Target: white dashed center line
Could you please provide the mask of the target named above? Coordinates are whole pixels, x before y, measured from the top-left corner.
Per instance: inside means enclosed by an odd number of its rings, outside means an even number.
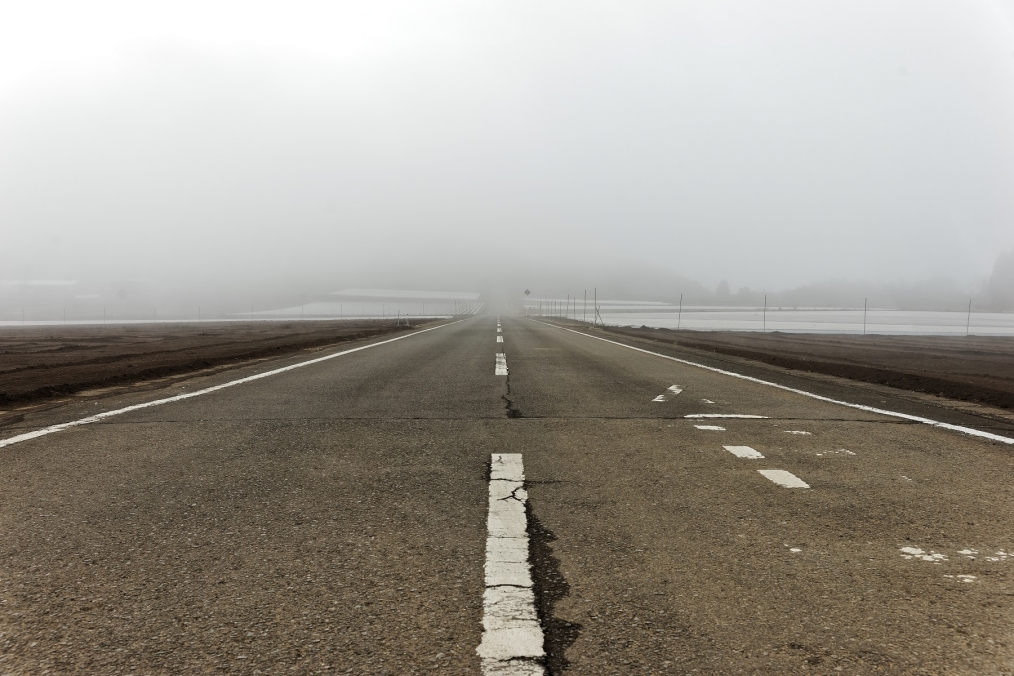
[[[723,448],[738,457],[748,459],[763,459],[764,457],[761,453],[748,446],[723,446]]]
[[[720,426],[712,425],[694,425],[694,427],[700,430],[719,431],[726,431],[726,428]]]
[[[499,343],[503,343],[503,336],[499,335],[496,338],[496,342]]]
[[[678,385],[672,385],[663,393],[659,395],[652,400],[654,402],[664,402],[679,394],[683,391],[683,388]]]
[[[705,414],[690,414],[683,416],[688,419],[711,418],[736,419],[767,419],[768,416],[742,414]]]
[[[483,636],[476,650],[482,661],[482,671],[485,676],[544,676],[546,669],[539,663],[544,656],[544,638],[535,607],[535,600],[528,558],[528,543],[526,509],[527,494],[524,488],[524,474],[521,454],[493,454],[491,459],[485,573],[485,589],[483,597]]]
[[[501,376],[499,375],[508,376],[508,370],[505,353],[496,353],[495,371],[495,375]]]
[[[809,485],[788,471],[782,470],[758,470],[758,472],[774,483],[787,488],[810,488]]]
[[[499,325],[497,328],[497,333],[501,333],[502,331],[502,329]]]

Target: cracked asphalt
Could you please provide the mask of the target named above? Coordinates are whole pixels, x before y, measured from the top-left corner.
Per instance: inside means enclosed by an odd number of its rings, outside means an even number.
[[[785,673],[1014,674],[1011,640],[1014,554],[1012,447],[817,401],[629,350],[523,318],[502,317],[504,344],[495,343],[495,318],[478,317],[392,343],[188,400],[134,412],[3,448],[0,466],[0,674],[77,673],[129,674],[478,673],[489,454],[522,452],[527,479],[530,553],[551,672],[583,674]],[[161,392],[126,393],[30,414],[7,435],[230,380],[321,354],[313,352],[174,384]],[[786,469],[811,488],[787,489],[768,481],[757,469]],[[767,418],[703,420],[725,430],[703,430],[686,414],[757,414]],[[745,460],[723,449],[725,445],[751,446],[765,457]],[[510,376],[493,376],[494,354],[506,352]],[[834,393],[843,400],[872,394],[843,386]],[[651,401],[676,383],[683,391],[664,402]]]

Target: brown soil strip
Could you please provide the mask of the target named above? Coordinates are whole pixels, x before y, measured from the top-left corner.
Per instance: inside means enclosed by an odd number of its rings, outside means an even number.
[[[101,326],[0,329],[0,406],[35,403],[92,389],[119,386],[204,370],[213,367],[282,355],[302,350],[411,330],[392,321],[362,320],[363,321],[214,323],[192,324],[149,324]]]
[[[669,329],[606,327],[606,331],[755,361],[784,368],[839,377],[1006,409],[1014,411],[1014,338],[1000,337],[894,336],[859,336],[814,334],[676,331]]]

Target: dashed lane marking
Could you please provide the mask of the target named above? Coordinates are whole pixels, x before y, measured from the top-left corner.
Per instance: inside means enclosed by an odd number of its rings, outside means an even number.
[[[667,388],[666,392],[659,395],[652,400],[654,402],[664,402],[679,394],[683,391],[683,388],[675,384]]]
[[[810,488],[810,486],[790,472],[783,470],[758,470],[758,472],[774,483],[787,488]]]
[[[499,343],[503,343],[503,336],[499,335],[496,338],[496,342]]]
[[[74,427],[96,423],[111,417],[134,411],[166,404],[204,395],[238,385],[247,383],[322,362],[342,356],[412,337],[458,323],[468,319],[462,319],[438,326],[417,331],[412,333],[323,356],[217,385],[192,392],[107,411],[77,420],[50,426],[4,439],[0,439],[0,448],[47,435]]]
[[[720,426],[714,425],[694,425],[694,427],[701,430],[718,431],[726,431],[726,428]]]
[[[728,446],[722,446],[726,450],[740,458],[749,459],[763,459],[764,457],[761,453],[749,446]]]
[[[476,652],[480,656],[483,676],[544,676],[545,670],[541,663],[544,656],[544,636],[536,611],[533,585],[528,558],[529,542],[527,528],[525,479],[521,454],[493,454],[491,458],[485,572],[485,586],[483,598],[483,635]]]
[[[502,331],[502,329],[499,325],[497,328],[497,333],[501,333]]]
[[[722,369],[717,368],[640,348],[568,328],[560,327],[533,319],[535,322],[566,331],[672,361],[751,382],[790,392],[821,401],[881,415],[925,424],[1003,443],[1014,445],[1014,438],[1000,435],[972,428],[937,421],[927,418],[834,399],[803,390]]]
[[[508,376],[508,369],[506,361],[506,357],[504,353],[496,353],[495,371],[495,375],[500,376]]]
[[[734,419],[767,419],[767,416],[742,414],[741,414],[688,414],[683,417],[690,419],[713,418]]]

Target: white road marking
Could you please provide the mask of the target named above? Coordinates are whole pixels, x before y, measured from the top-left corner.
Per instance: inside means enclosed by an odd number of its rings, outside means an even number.
[[[810,486],[788,471],[782,470],[758,470],[758,472],[773,482],[787,488],[810,488]]]
[[[503,343],[503,336],[498,335],[496,338],[496,342],[499,343]]]
[[[767,419],[767,416],[740,414],[688,414],[683,417],[693,419],[708,418],[739,419]]]
[[[748,446],[728,446],[722,446],[726,450],[740,458],[749,459],[763,459],[764,457],[761,453]]]
[[[701,401],[706,404],[714,404],[715,402],[711,400],[707,399],[702,399]]]
[[[719,431],[726,431],[726,428],[720,426],[712,425],[693,425],[698,429],[702,430]]]
[[[654,402],[664,402],[681,393],[684,390],[678,385],[671,385],[663,394],[659,395],[652,400]]]
[[[821,401],[877,414],[921,423],[1003,443],[1014,445],[1014,438],[1008,437],[963,426],[940,422],[927,418],[834,399],[795,388],[694,362],[632,346],[567,328],[560,327],[533,319],[532,321],[548,326],[644,353],[698,368],[759,384],[790,392]]]
[[[795,430],[785,430],[785,434],[786,433],[797,435],[811,435],[812,433],[807,431]]]
[[[505,353],[496,353],[495,371],[495,375],[499,375],[508,376],[508,370]]]
[[[544,656],[544,636],[537,614],[528,556],[528,544],[526,508],[527,494],[524,488],[524,474],[521,454],[493,454],[491,458],[485,573],[485,589],[483,597],[483,635],[476,652],[480,656],[483,676],[544,676],[546,670],[539,662]]]
[[[499,325],[497,328],[497,333],[501,333],[502,331],[501,327]]]
[[[95,423],[111,417],[135,411],[196,397],[315,364],[349,354],[383,345],[415,336],[468,320],[462,319],[397,337],[342,351],[228,382],[192,392],[103,412],[77,420],[50,426],[4,439],[0,439],[0,448],[40,437],[74,427]]]
[[[957,579],[962,582],[969,583],[974,582],[977,578],[976,576],[967,574],[951,575],[945,574],[944,577],[946,578]]]

